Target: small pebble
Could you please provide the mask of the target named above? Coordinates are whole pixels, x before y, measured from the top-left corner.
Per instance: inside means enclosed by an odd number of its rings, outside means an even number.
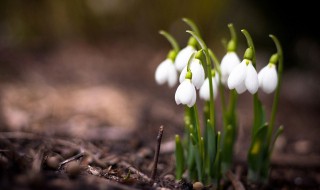
[[[49,168],[54,169],[58,169],[59,165],[60,161],[61,163],[61,158],[58,156],[51,156],[47,158],[46,163]]]
[[[164,179],[168,180],[173,181],[175,180],[175,176],[171,174],[168,174],[164,176]]]
[[[201,182],[195,182],[193,185],[193,189],[195,190],[199,190],[203,189],[204,186],[203,185]]]
[[[76,161],[71,161],[71,162],[67,164],[66,168],[66,172],[69,176],[70,177],[77,177],[80,173],[81,170],[80,167],[79,163]]]
[[[297,153],[300,154],[305,154],[303,155],[310,153],[311,149],[311,145],[310,141],[304,140],[299,140],[301,141],[297,141],[294,145],[294,148]]]

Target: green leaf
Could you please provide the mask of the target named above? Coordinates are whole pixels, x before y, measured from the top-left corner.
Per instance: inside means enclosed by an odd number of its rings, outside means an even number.
[[[233,159],[233,153],[235,138],[236,134],[235,127],[228,125],[224,131],[224,132],[221,144],[222,149],[221,156],[221,162],[222,172],[224,173],[228,171],[231,168]]]
[[[265,112],[261,102],[258,98],[258,95],[256,94],[254,94],[254,120],[252,132],[252,135],[255,135],[260,128],[265,125],[266,120],[265,116]]]
[[[176,179],[180,180],[182,177],[182,176],[184,169],[184,153],[183,149],[179,135],[176,135],[175,137],[176,151],[175,149],[176,166]]]
[[[270,145],[269,152],[270,158],[272,154],[272,152],[273,151],[276,141],[280,135],[281,135],[284,130],[284,127],[282,126],[280,126],[277,131],[273,140],[272,144]]]
[[[219,190],[219,182],[221,178],[221,152],[222,152],[220,148],[218,147],[220,147],[221,139],[221,134],[219,131],[217,134],[217,151],[218,149],[214,164],[214,179],[216,184],[217,184]]]
[[[266,144],[267,135],[268,129],[268,124],[266,123],[254,134],[252,142],[249,150],[248,157],[248,164],[249,170],[248,179],[251,181],[259,181],[261,178],[261,171],[264,167],[263,166],[265,160],[268,160],[268,147]]]
[[[210,120],[207,120],[207,126],[206,124],[207,132],[207,147],[206,151],[207,153],[207,158],[208,162],[206,163],[209,165],[205,167],[209,169],[209,173],[212,178],[214,174],[213,172],[214,170],[214,162],[216,157],[217,151],[217,135],[215,131],[214,131],[211,123]]]

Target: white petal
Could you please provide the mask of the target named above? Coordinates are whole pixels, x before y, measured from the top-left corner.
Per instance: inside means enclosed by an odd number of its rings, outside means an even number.
[[[187,46],[181,50],[177,55],[175,61],[175,66],[178,71],[181,72],[187,64],[189,59],[193,52],[195,52],[195,49],[191,46]]]
[[[216,72],[214,79],[217,84],[221,83],[220,82],[220,78],[218,72]]]
[[[208,78],[206,78],[203,84],[200,89],[199,94],[200,98],[206,101],[209,101],[210,97],[209,81]]]
[[[249,60],[244,60],[234,68],[230,74],[229,78],[228,79],[228,85],[229,89],[233,89],[240,85],[245,79],[246,75],[246,61],[248,61]]]
[[[258,77],[257,73],[255,69],[251,63],[250,62],[247,66],[247,69],[245,81],[245,85],[248,90],[251,94],[255,94],[257,91],[259,87],[258,78]]]
[[[221,62],[221,73],[222,77],[221,79],[223,84],[226,84],[229,76],[233,69],[239,64],[240,64],[240,60],[236,53],[234,52],[228,52],[223,58]]]
[[[188,107],[191,107],[195,104],[196,100],[196,91],[194,87],[193,89],[193,93],[191,101],[188,103],[187,104]]]
[[[157,83],[157,84],[161,85],[165,83],[167,81],[168,75],[168,68],[171,63],[172,65],[172,61],[169,59],[167,59],[165,60],[159,64],[159,65],[156,70],[155,75],[155,79]]]
[[[210,95],[209,80],[210,79],[206,78],[203,84],[200,89],[199,93],[200,97],[201,98],[206,101],[209,101],[210,99]],[[216,82],[213,78],[212,83],[213,92],[214,100],[217,96],[218,92],[218,87]]]
[[[185,66],[185,67],[181,72],[179,78],[179,82],[182,83],[185,79],[185,77],[187,73],[187,66]]]
[[[260,85],[260,88],[262,84],[262,80],[264,76],[267,69],[268,65],[264,67],[263,67],[258,74],[259,87]]]
[[[204,69],[199,59],[194,59],[191,64],[190,67],[190,69],[192,73],[192,82],[195,86],[199,90],[202,85],[205,79],[205,74]]]
[[[277,72],[274,64],[269,64],[267,70],[266,70],[262,80],[262,84],[261,87],[264,92],[268,94],[272,93],[276,88],[277,87],[278,79]]]
[[[177,81],[177,76],[178,74],[175,68],[174,64],[170,64],[170,66],[168,66],[168,76],[167,80],[169,87],[174,87],[172,86],[176,85]]]
[[[186,79],[181,83],[177,89],[175,96],[176,103],[179,104],[181,103],[185,105],[191,102],[194,94],[195,88],[193,84],[191,83],[190,79]]]
[[[238,94],[242,94],[243,93],[247,90],[245,84],[244,80],[242,83],[235,88]]]

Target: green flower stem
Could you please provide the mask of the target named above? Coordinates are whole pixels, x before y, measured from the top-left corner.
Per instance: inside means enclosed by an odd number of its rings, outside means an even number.
[[[260,115],[259,114],[259,104],[261,104],[258,97],[258,93],[255,93],[253,96],[254,114],[254,120],[252,136],[253,137],[260,126],[261,120],[262,120]],[[241,31],[244,35],[246,38],[248,47],[251,48],[252,48],[252,63],[255,69],[256,67],[256,58],[254,44],[252,39],[248,31],[244,29],[241,30]]]
[[[269,35],[269,37],[273,40],[275,44],[277,49],[278,59],[278,82],[275,94],[274,95],[273,105],[272,108],[271,117],[269,125],[268,132],[267,140],[268,144],[270,144],[274,127],[276,113],[278,108],[278,104],[280,92],[281,83],[282,79],[283,65],[283,53],[281,45],[279,41],[276,36],[272,35]]]
[[[190,71],[190,66],[193,59],[195,58],[196,52],[193,52],[190,57],[187,64],[187,71]]]
[[[232,23],[230,23],[229,22],[228,27],[230,31],[231,36],[231,40],[234,41],[234,42],[237,48],[237,37],[235,29]]]
[[[201,35],[197,26],[191,19],[187,18],[183,18],[182,20],[188,25],[189,25],[189,26],[192,30],[194,32],[200,37],[201,37]]]
[[[223,116],[224,124],[226,124],[226,104],[225,100],[224,89],[221,81],[220,79],[219,82],[219,89],[221,101]],[[222,76],[221,73],[220,62],[216,56],[210,48],[208,51],[210,56],[214,63],[215,68],[217,71],[219,75],[219,77],[221,80]]]
[[[230,52],[235,52],[237,49],[237,37],[235,29],[232,23],[231,23],[227,25],[229,26],[228,27],[230,31],[231,36],[231,40],[228,42],[227,47],[227,51]]]
[[[244,35],[246,38],[248,47],[251,47],[253,51],[253,54],[252,63],[255,69],[256,67],[256,57],[254,44],[252,39],[251,36],[247,30],[243,29],[241,31]]]
[[[210,60],[208,49],[206,45],[203,40],[202,40],[200,36],[198,36],[195,32],[191,31],[186,31],[190,34],[196,39],[202,48],[204,52],[206,60],[207,68],[207,75],[209,80],[210,96],[210,120],[215,131],[215,124],[214,102],[213,93],[212,80],[212,76],[211,72],[212,68],[211,63],[211,58]]]
[[[163,35],[169,42],[176,53],[178,53],[180,50],[180,48],[177,42],[174,37],[167,32],[163,30],[162,30],[158,32],[160,33],[159,34]]]

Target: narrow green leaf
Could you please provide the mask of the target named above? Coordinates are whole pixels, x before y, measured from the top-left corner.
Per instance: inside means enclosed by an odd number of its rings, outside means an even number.
[[[233,153],[235,138],[236,134],[235,127],[228,125],[224,131],[222,140],[221,145],[222,149],[221,156],[221,165],[222,173],[224,173],[228,171],[231,168],[233,159]]]
[[[179,135],[176,135],[175,138],[176,148],[175,152],[176,164],[176,179],[180,180],[182,177],[182,176],[184,169],[184,153],[182,145],[180,139]]]
[[[265,112],[261,102],[258,98],[257,94],[255,94],[254,97],[254,122],[252,131],[252,135],[255,135],[259,129],[263,126],[266,121],[265,116]]]
[[[259,181],[261,177],[261,171],[263,167],[263,162],[268,159],[268,147],[266,144],[267,135],[268,129],[268,125],[266,122],[254,135],[251,144],[248,154],[248,164],[249,170],[248,179],[251,181]]]
[[[277,131],[273,140],[272,144],[270,145],[269,152],[270,158],[272,154],[272,152],[273,151],[276,141],[281,134],[283,133],[284,129],[284,127],[282,126],[280,126]]]

